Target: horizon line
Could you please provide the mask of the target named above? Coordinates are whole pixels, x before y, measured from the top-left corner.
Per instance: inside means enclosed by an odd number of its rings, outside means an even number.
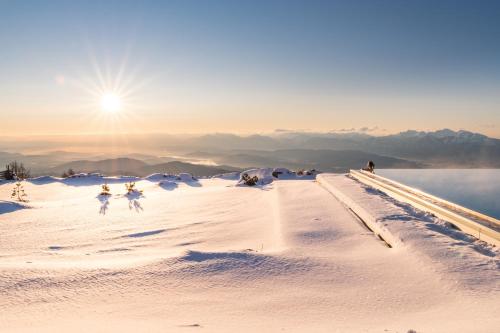
[[[76,134],[72,133],[58,133],[48,134],[44,133],[34,134],[10,134],[4,135],[0,134],[0,139],[13,138],[29,138],[52,137],[78,137],[101,136],[151,136],[156,135],[175,136],[179,137],[184,136],[224,135],[232,135],[242,137],[248,137],[257,135],[264,136],[272,136],[288,134],[315,134],[319,135],[340,134],[357,134],[378,137],[396,135],[412,131],[420,133],[434,133],[445,130],[449,130],[456,133],[461,132],[466,132],[483,135],[489,138],[500,139],[500,137],[493,136],[477,131],[469,130],[462,128],[457,129],[447,128],[449,127],[431,130],[427,129],[409,129],[391,132],[384,130],[380,133],[375,129],[370,129],[364,130],[363,127],[358,129],[336,129],[328,131],[300,129],[276,129],[272,131],[254,132],[241,132],[219,131],[195,132],[177,132],[173,133],[153,131],[147,132],[85,132]]]

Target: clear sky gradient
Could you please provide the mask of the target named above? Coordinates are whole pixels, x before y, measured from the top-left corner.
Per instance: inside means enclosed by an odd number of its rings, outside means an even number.
[[[324,131],[367,127],[377,134],[386,134],[408,129],[432,130],[441,128],[466,129],[500,138],[500,1],[494,1],[243,1],[0,1],[0,134],[71,134],[113,132],[148,132],[181,133],[219,132],[251,133],[285,129]],[[112,114],[101,111],[100,104],[101,96],[111,91],[120,96],[122,105],[121,111]]]

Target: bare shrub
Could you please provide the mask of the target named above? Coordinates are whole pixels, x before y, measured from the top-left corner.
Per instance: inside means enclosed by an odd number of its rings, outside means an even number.
[[[7,180],[23,180],[31,177],[30,172],[30,171],[24,167],[23,163],[19,163],[16,161],[10,163],[6,166],[6,170],[1,173],[2,177]]]
[[[63,173],[61,177],[64,178],[66,178],[71,177],[75,175],[75,171],[71,168],[68,169],[68,170]]]

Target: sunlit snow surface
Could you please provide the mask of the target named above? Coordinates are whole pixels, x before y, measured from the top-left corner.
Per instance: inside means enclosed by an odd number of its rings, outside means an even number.
[[[137,181],[136,187],[144,192],[125,195],[124,183],[131,178],[108,178],[112,196],[98,196],[103,179],[97,177],[62,180],[47,177],[24,184],[30,202],[20,204],[10,201],[12,183],[0,183],[0,240],[0,332],[145,332],[203,331],[208,332],[350,332],[406,332],[411,329],[421,332],[496,332],[500,324],[500,288],[498,251],[447,227],[444,223],[373,191],[342,175],[332,175],[327,179],[368,209],[402,241],[401,246],[390,249],[361,224],[342,204],[314,180],[280,180],[257,187],[236,186],[238,178],[224,177],[209,179],[165,179],[158,175]]]

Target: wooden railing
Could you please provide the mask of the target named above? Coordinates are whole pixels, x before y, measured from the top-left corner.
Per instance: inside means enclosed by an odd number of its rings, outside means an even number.
[[[451,223],[461,230],[479,239],[499,247],[500,245],[500,221],[491,217],[461,206],[450,202],[427,193],[394,181],[365,171],[351,170],[350,175],[359,181],[367,185],[383,192],[397,200],[408,203],[417,208],[431,213],[438,217]]]

